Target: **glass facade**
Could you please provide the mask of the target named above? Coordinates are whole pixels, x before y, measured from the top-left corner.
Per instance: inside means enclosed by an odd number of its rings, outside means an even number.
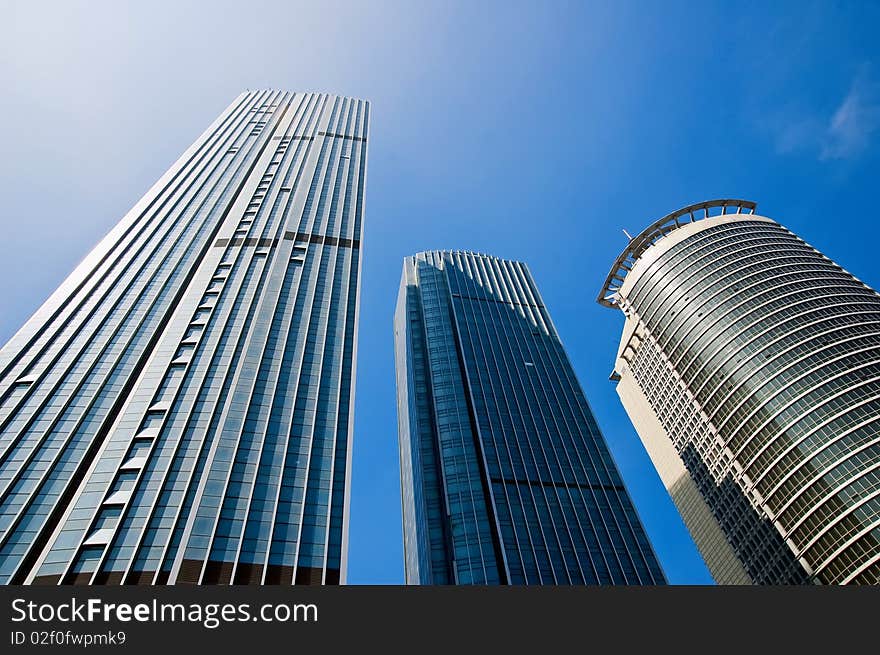
[[[337,584],[345,580],[354,370],[369,103],[339,96],[262,90],[242,93],[103,240],[0,352],[0,583],[77,584]]]
[[[681,511],[718,582],[790,583],[880,583],[880,295],[777,223],[755,214],[754,203],[714,200],[663,218],[633,240],[611,274],[599,302],[622,310],[627,320],[616,366],[618,389],[645,442],[670,441],[709,510],[702,520],[686,508]],[[706,535],[719,532],[738,563],[729,562]],[[654,460],[668,484],[674,476],[662,457]],[[649,452],[662,452],[663,444],[647,444]]]
[[[664,584],[665,578],[528,269],[525,264],[467,252],[426,252],[406,259],[394,321],[406,581],[410,584]]]

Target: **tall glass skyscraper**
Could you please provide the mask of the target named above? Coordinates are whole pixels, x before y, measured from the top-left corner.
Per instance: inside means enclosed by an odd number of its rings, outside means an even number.
[[[425,252],[405,260],[394,323],[406,580],[410,584],[664,584],[664,576],[529,271],[524,264],[471,252]]]
[[[632,240],[614,264],[597,301],[622,310],[626,319],[613,373],[620,398],[718,583],[880,583],[880,295],[773,220],[756,215],[754,202],[721,199],[687,207],[657,220]]]
[[[339,96],[260,90],[241,94],[116,226],[0,352],[0,583],[163,584],[169,583],[336,584],[345,580],[354,373],[369,103]]]

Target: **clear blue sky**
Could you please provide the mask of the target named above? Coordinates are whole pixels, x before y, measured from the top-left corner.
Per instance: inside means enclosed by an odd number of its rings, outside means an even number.
[[[679,206],[720,196],[757,200],[760,213],[775,218],[872,286],[878,287],[876,198],[880,152],[880,4],[865,2],[493,2],[322,2],[299,6],[292,2],[47,2],[2,0],[0,27],[0,344],[5,342],[91,248],[239,92],[248,87],[324,91],[369,98],[373,103],[369,165],[354,452],[349,577],[351,583],[398,583],[403,581],[391,320],[403,256],[436,247],[472,249],[528,262],[671,582],[703,583],[711,581],[608,381],[623,317],[593,302],[608,269],[625,242],[621,227],[632,233]]]

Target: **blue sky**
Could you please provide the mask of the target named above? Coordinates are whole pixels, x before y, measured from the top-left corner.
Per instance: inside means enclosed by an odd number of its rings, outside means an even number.
[[[373,104],[367,194],[348,579],[353,583],[398,583],[403,581],[391,320],[403,256],[425,249],[462,247],[528,262],[671,582],[702,583],[711,581],[608,381],[623,317],[593,302],[609,267],[631,233],[680,206],[716,197],[745,197],[875,288],[880,282],[875,258],[880,231],[874,210],[880,154],[880,4],[864,2],[417,2],[295,3],[291,2],[0,2],[0,196],[0,344],[5,342],[91,248],[242,89],[267,87],[332,92],[368,98]]]

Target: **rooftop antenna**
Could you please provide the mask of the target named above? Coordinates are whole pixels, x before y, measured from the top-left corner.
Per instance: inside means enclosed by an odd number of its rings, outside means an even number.
[[[632,241],[633,237],[627,232],[627,230],[622,228],[622,230],[625,235],[628,239],[630,241]]]

